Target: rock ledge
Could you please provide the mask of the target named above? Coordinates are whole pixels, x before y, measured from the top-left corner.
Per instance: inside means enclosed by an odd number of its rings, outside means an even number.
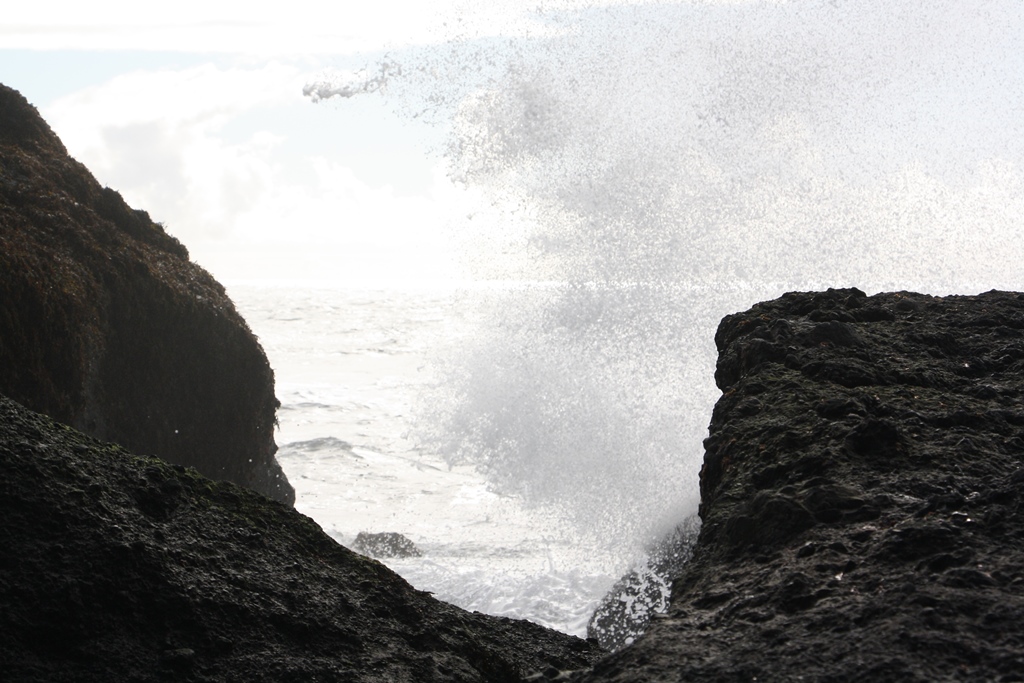
[[[789,294],[723,320],[716,336],[720,356],[715,379],[723,392],[712,417],[701,480],[703,524],[693,558],[674,585],[670,608],[635,644],[599,663],[583,681],[1024,681],[1024,363],[1024,294],[1001,292],[941,298],[903,292],[870,296],[851,289]]]

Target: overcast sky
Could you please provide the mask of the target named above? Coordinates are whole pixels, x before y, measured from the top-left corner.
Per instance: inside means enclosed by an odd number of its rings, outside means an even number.
[[[379,59],[386,52],[440,40],[443,35],[516,31],[513,12],[474,10],[472,27],[456,0],[347,2],[290,1],[241,3],[200,0],[160,4],[109,0],[85,3],[44,1],[6,6],[0,24],[0,81],[22,92],[37,107],[74,156],[88,166],[101,183],[117,189],[133,207],[145,209],[190,249],[193,259],[225,281],[260,279],[359,281],[451,278],[459,276],[446,235],[447,218],[460,207],[461,193],[447,179],[437,150],[443,130],[395,116],[380,97],[313,104],[301,91],[324,70],[356,70]]]
[[[481,225],[516,223],[516,209],[545,207],[553,220],[534,242],[564,261],[557,249],[593,253],[592,266],[635,257],[647,265],[682,243],[664,269],[677,273],[702,262],[724,277],[789,280],[791,273],[841,273],[834,281],[912,283],[926,271],[952,289],[963,283],[1016,283],[1022,270],[1024,127],[1024,4],[1014,0],[919,0],[638,2],[411,0],[250,2],[195,0],[159,5],[115,0],[87,2],[9,2],[0,19],[0,82],[20,90],[41,112],[74,156],[183,242],[197,262],[223,281],[311,280],[349,283],[423,281],[468,277],[452,235],[464,241]],[[381,62],[416,67],[425,92],[313,100],[302,92],[312,82],[373,91]],[[455,110],[461,114],[460,149],[445,149]],[[474,193],[451,181],[447,162],[473,181]],[[413,117],[418,106],[449,107],[443,116]],[[507,250],[529,260],[544,252],[519,248]],[[583,32],[580,40],[543,40]],[[499,243],[481,251],[504,255]]]

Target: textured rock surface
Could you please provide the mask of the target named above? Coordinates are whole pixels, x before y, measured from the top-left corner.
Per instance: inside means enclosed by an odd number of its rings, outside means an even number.
[[[275,397],[273,375],[263,351],[222,288],[207,272],[189,261],[187,250],[143,212],[130,209],[115,191],[100,186],[84,166],[70,158],[59,139],[20,94],[0,84],[0,302],[0,391],[26,405],[97,437],[117,442],[135,452],[154,454],[175,463],[193,466],[208,476],[240,484],[290,503],[295,495],[274,458]]]
[[[215,483],[190,469],[132,455],[0,398],[0,643],[0,677],[5,681],[236,681],[243,682],[319,681],[391,683],[445,681],[516,682],[536,671],[582,668],[599,654],[594,644],[524,622],[465,612],[414,589],[381,564],[338,545],[307,518],[284,505],[228,483]]]
[[[867,297],[855,289],[823,292],[791,294],[724,319],[715,338],[721,355],[715,377],[724,394],[714,410],[701,478],[703,525],[694,555],[674,585],[670,609],[633,645],[601,662],[579,681],[1024,681],[1024,295],[998,292],[941,298],[899,292]]]
[[[418,557],[423,554],[410,539],[397,532],[383,532],[379,533],[359,532],[353,543],[352,548],[358,552],[374,558]]]

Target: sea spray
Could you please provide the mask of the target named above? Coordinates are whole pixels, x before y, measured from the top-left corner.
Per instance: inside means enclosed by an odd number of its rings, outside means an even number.
[[[445,455],[451,463],[474,462],[498,490],[553,509],[584,531],[627,545],[626,539],[652,540],[672,525],[665,513],[696,507],[696,468],[678,467],[679,462],[697,459],[705,428],[701,419],[685,419],[700,414],[714,397],[707,382],[687,386],[678,378],[696,376],[712,362],[713,346],[710,339],[686,338],[695,321],[711,317],[700,293],[665,291],[657,295],[650,286],[609,287],[585,284],[517,288],[501,295],[498,309],[474,337],[461,343],[458,356],[447,360],[443,383],[428,399],[422,435],[428,447]],[[657,315],[651,306],[664,307],[672,315]]]
[[[866,290],[905,288],[939,293],[1021,285],[1024,244],[1024,139],[1019,124],[1024,106],[1024,6],[1013,0],[920,3],[865,1],[838,3],[820,1],[598,5],[538,4],[526,29],[508,38],[457,37],[436,46],[391,54],[388,70],[370,70],[373,91],[391,99],[398,109],[437,120],[451,132],[444,152],[452,178],[484,197],[476,211],[452,219],[479,277],[536,284],[506,288],[483,325],[443,363],[447,374],[430,401],[424,440],[454,463],[473,462],[501,489],[560,511],[563,520],[611,541],[623,558],[693,506],[704,432],[713,402],[713,329],[723,314],[791,289],[854,285]]]

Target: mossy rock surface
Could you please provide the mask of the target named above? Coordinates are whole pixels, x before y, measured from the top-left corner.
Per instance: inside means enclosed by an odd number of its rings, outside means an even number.
[[[17,92],[0,84],[0,302],[0,391],[29,407],[101,439],[114,441],[137,453],[150,453],[199,470],[212,478],[231,481],[289,503],[295,494],[276,461],[274,376],[261,347],[219,283],[189,259],[188,250],[143,211],[131,209],[114,189],[101,187],[85,167],[72,158],[35,109]]]
[[[601,654],[594,644],[526,622],[466,612],[416,590],[382,564],[338,545],[308,518],[285,505],[229,483],[211,481],[193,469],[131,454],[118,446],[100,442],[0,396],[0,669],[3,681],[236,681],[240,682],[323,681],[380,683],[445,681],[512,682],[548,668],[580,669]]]

